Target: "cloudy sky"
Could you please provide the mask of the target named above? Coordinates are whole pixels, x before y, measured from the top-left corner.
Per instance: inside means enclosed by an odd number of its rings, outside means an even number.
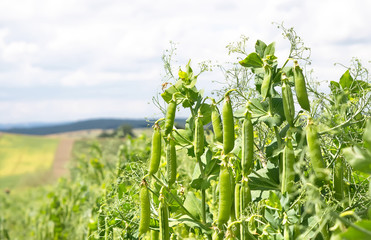
[[[58,122],[100,117],[123,117],[127,118],[158,117],[158,110],[151,104],[151,97],[161,90],[161,79],[164,73],[161,58],[164,51],[170,47],[169,41],[177,42],[177,67],[186,64],[189,58],[195,63],[206,60],[222,62],[226,61],[227,51],[225,47],[228,43],[237,41],[242,34],[248,37],[252,52],[256,40],[260,39],[266,42],[276,41],[277,55],[282,58],[286,57],[289,45],[272,22],[284,23],[285,27],[294,27],[298,34],[312,50],[312,67],[318,80],[337,80],[345,69],[339,66],[333,66],[335,62],[349,64],[352,57],[359,57],[368,68],[371,54],[371,0],[314,0],[310,1],[288,0],[250,0],[246,1],[228,0],[190,0],[186,1],[168,0],[147,1],[141,0],[130,1],[124,0],[14,0],[0,2],[0,101],[1,123],[46,122]],[[199,79],[200,86],[211,90],[211,80],[223,81],[222,75],[217,73],[204,73]]]

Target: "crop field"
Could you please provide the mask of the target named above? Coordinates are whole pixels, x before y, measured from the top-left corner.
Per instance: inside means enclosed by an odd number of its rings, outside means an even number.
[[[0,187],[3,188],[7,187],[11,188],[22,182],[19,181],[27,179],[34,178],[43,174],[52,168],[56,150],[59,142],[59,140],[57,139],[33,136],[6,134],[0,134]]]
[[[237,54],[235,63],[224,68],[225,84],[211,96],[205,96],[204,89],[197,89],[197,81],[207,74],[208,67],[204,65],[194,68],[191,61],[179,68],[172,62],[174,50],[166,51],[163,58],[167,76],[162,91],[153,99],[164,115],[152,123],[152,129],[125,135],[122,129],[109,137],[65,142],[63,149],[72,148],[73,158],[69,165],[69,174],[61,177],[52,185],[35,187],[21,192],[0,192],[0,239],[27,239],[150,240],[198,240],[249,239],[274,240],[367,240],[371,238],[371,79],[366,68],[356,58],[337,80],[329,82],[330,93],[324,93],[315,88],[318,84],[304,69],[310,62],[307,49],[293,30],[283,28],[284,36],[290,40],[291,47],[285,60],[275,57],[275,44],[257,40],[249,54],[246,38],[229,46],[230,54]],[[3,135],[0,140],[2,161],[1,174],[11,182],[19,175],[41,172],[51,168],[53,154],[61,146],[56,139]],[[177,126],[176,117],[179,111],[189,112],[184,128]]]

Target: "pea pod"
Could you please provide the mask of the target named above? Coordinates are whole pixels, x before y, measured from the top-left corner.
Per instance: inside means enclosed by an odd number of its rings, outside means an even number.
[[[241,186],[240,195],[241,193],[241,215],[243,212],[248,206],[252,200],[250,187],[249,187],[247,179],[243,179]]]
[[[149,191],[144,181],[141,185],[140,194],[140,215],[139,232],[139,236],[140,236],[144,234],[148,231],[149,231],[150,221],[150,204]]]
[[[236,219],[239,219],[241,216],[241,183],[236,183],[235,188],[234,194],[235,196],[234,200],[235,214]]]
[[[217,107],[218,106],[213,106],[212,109],[212,114],[211,114],[213,130],[214,130],[215,138],[216,140],[222,143],[223,141],[223,131],[221,119],[219,111]]]
[[[222,165],[220,169],[219,182],[219,198],[218,225],[221,229],[223,225],[227,223],[230,217],[231,208],[232,200],[231,195],[232,197],[232,188],[230,172],[228,168],[228,167],[223,164]]]
[[[154,175],[158,170],[161,158],[161,134],[159,125],[156,123],[154,127],[154,131],[152,137],[151,153],[149,169],[149,174]]]
[[[165,119],[165,135],[167,135],[172,131],[174,123],[175,118],[176,108],[177,105],[175,101],[171,101],[168,106]]]
[[[105,221],[105,215],[102,207],[100,207],[98,214],[98,237],[99,235],[98,239],[104,239],[105,235],[106,228]]]
[[[335,164],[333,176],[333,185],[335,194],[334,195],[335,199],[339,200],[337,201],[342,201],[344,197],[344,190],[343,171],[343,162],[341,158],[339,157],[335,160]]]
[[[324,180],[325,178],[324,170],[326,166],[321,153],[320,142],[318,137],[318,133],[315,126],[314,127],[313,120],[309,117],[308,122],[308,123],[306,127],[306,136],[308,147],[308,154],[314,171],[316,175],[320,180]]]
[[[261,95],[264,101],[268,95],[271,87],[272,79],[272,67],[270,65],[266,64],[264,66],[264,74],[263,81],[261,87]]]
[[[167,174],[168,182],[169,186],[170,186],[175,183],[177,172],[177,160],[176,151],[175,142],[172,136],[170,136],[169,141],[167,145],[166,157],[167,163]]]
[[[240,192],[240,214],[242,215],[245,213],[244,212],[252,200],[251,196],[251,192],[250,188],[248,184],[248,180],[247,178],[243,178],[242,180]],[[249,224],[245,221],[244,220],[241,226],[241,232],[240,237],[241,235],[241,240],[246,240],[251,239],[250,237],[250,233],[247,225]]]
[[[235,137],[233,112],[230,98],[228,94],[225,97],[222,111],[223,123],[223,148],[224,154],[227,154],[233,150],[234,146]]]
[[[287,135],[285,145],[282,158],[283,158],[283,166],[281,182],[281,193],[289,192],[287,193],[291,194],[294,190],[295,173],[294,168],[295,160],[295,156],[291,140],[291,134],[290,129],[287,133]]]
[[[282,77],[282,94],[283,104],[284,114],[286,119],[290,126],[294,127],[294,123],[295,110],[293,96],[291,89],[291,88],[288,84],[288,80],[285,74],[283,72]]]
[[[195,126],[194,145],[194,152],[197,157],[201,157],[204,151],[204,130],[203,123],[201,117],[201,113],[199,109],[198,115],[195,121]]]
[[[254,163],[254,158],[253,160],[254,152],[254,138],[253,127],[251,119],[251,113],[247,112],[244,119],[242,129],[242,152],[241,159],[242,173],[244,177],[247,177],[251,170]]]
[[[294,76],[295,88],[297,99],[301,107],[306,110],[310,112],[310,104],[307,92],[305,80],[302,70],[299,66],[297,61],[295,61],[294,64],[293,70]]]
[[[159,231],[153,230],[151,230],[151,240],[159,240],[160,239],[159,236]]]
[[[237,183],[235,184],[234,197],[234,203],[235,211],[234,209],[235,215],[236,220],[240,220],[241,216],[241,183]],[[238,239],[240,238],[241,226],[241,225],[239,222],[237,225],[236,223],[236,228],[234,234]]]
[[[160,239],[163,240],[169,240],[170,238],[169,222],[168,217],[169,219],[168,207],[164,199],[164,195],[160,195],[159,214],[160,235]]]

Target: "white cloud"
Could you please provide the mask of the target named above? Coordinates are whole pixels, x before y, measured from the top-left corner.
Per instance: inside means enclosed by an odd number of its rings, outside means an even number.
[[[157,91],[156,86],[160,86],[161,70],[161,55],[171,41],[179,43],[177,52],[178,64],[183,66],[191,57],[195,66],[198,61],[211,59],[220,62],[231,60],[236,56],[228,56],[225,47],[228,43],[238,40],[242,34],[250,37],[249,48],[253,51],[255,40],[260,39],[267,42],[276,41],[278,58],[286,58],[289,44],[271,22],[284,22],[287,27],[294,27],[299,35],[312,50],[313,67],[319,79],[338,79],[343,68],[332,66],[334,62],[348,63],[352,56],[358,56],[365,61],[370,60],[371,44],[371,29],[368,23],[371,1],[325,0],[304,1],[290,0],[242,1],[236,0],[174,1],[168,0],[150,1],[144,0],[132,1],[112,0],[108,1],[94,0],[53,0],[15,0],[0,2],[0,85],[6,88],[17,89],[25,89],[31,86],[41,88],[48,87],[48,91],[56,91],[60,88],[96,87],[101,88],[107,85],[123,86],[127,83],[138,85],[122,89],[124,95],[135,89],[145,102],[152,98],[144,93]],[[222,78],[220,74],[205,75],[200,81],[200,86],[208,89],[212,77]],[[106,114],[103,110],[96,108],[95,115]],[[91,99],[98,96],[85,95],[80,98]],[[22,121],[20,110],[17,121]]]

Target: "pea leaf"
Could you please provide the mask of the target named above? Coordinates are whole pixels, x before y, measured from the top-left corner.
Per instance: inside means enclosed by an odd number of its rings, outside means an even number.
[[[253,52],[254,53],[251,53],[243,60],[239,62],[242,66],[247,67],[259,68],[263,67],[263,62],[261,58],[257,53]]]
[[[267,46],[264,51],[264,57],[268,56],[270,56],[268,55],[273,56],[275,52],[275,42],[273,42]]]
[[[279,188],[279,170],[271,164],[269,163],[267,167],[268,168],[264,168],[260,169],[255,173],[251,173],[249,176],[249,185],[252,191],[253,190],[278,190]]]
[[[198,190],[207,189],[211,186],[210,185],[209,181],[206,180],[200,177],[199,178],[193,179],[190,184],[191,187]]]
[[[264,53],[267,46],[263,41],[259,40],[258,39],[255,45],[255,52],[262,58],[264,57]]]
[[[178,80],[175,84],[171,86],[162,93],[161,95],[165,102],[169,103],[172,99],[173,94],[182,90],[182,86],[183,84],[181,80]]]
[[[188,191],[187,196],[184,202],[184,206],[195,218],[200,219],[201,219],[202,213],[201,200],[197,198],[193,192],[189,192]]]
[[[338,92],[340,89],[340,85],[339,83],[334,81],[330,81],[330,88],[332,93],[338,93]]]
[[[347,89],[349,89],[352,85],[354,80],[350,74],[349,70],[347,70],[341,77],[339,82],[341,86],[344,90]]]
[[[202,116],[201,121],[202,119],[203,125],[205,125],[211,122],[211,117],[212,109],[210,104],[203,103],[202,105],[201,103],[200,109]]]
[[[268,114],[259,118],[260,123],[261,122],[264,122],[269,127],[280,126],[282,124],[283,120],[283,119],[280,115],[275,113],[276,114],[270,115]]]
[[[341,234],[342,239],[350,240],[357,239],[371,239],[371,220],[361,220],[363,221],[356,222],[355,225],[359,227],[364,229],[366,231],[361,231],[351,226],[347,229],[347,231]]]
[[[371,174],[371,155],[368,151],[364,150],[357,146],[353,146],[355,147],[349,147],[344,149],[343,152],[346,159],[353,168],[358,171],[366,173]]]
[[[188,74],[180,69],[179,70],[178,75],[180,79],[188,79]]]

